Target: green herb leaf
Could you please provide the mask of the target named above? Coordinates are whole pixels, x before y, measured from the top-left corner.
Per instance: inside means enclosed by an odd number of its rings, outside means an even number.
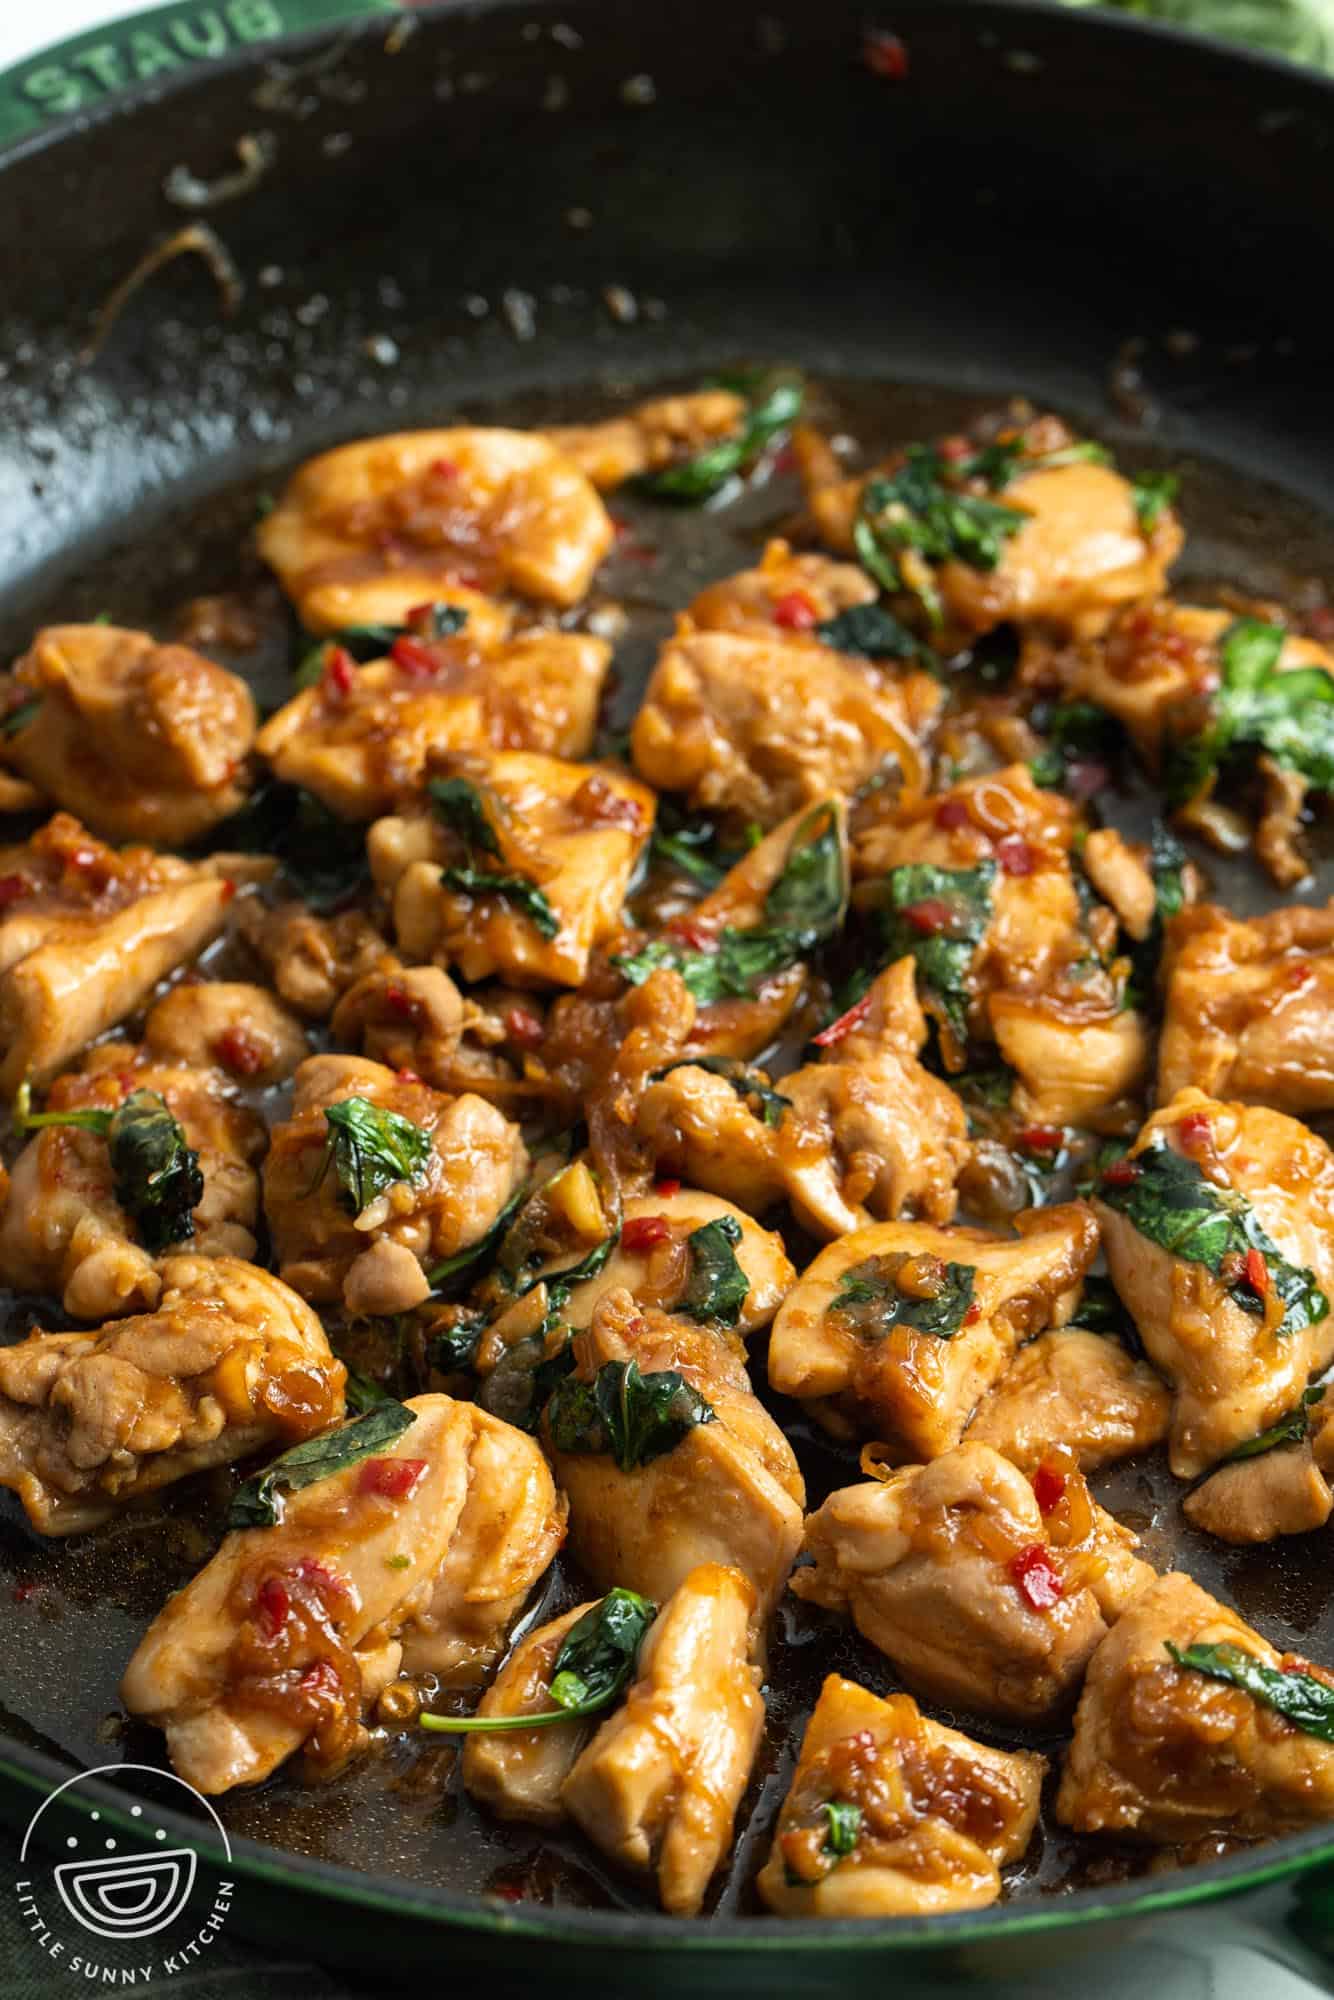
[[[340,819],[311,793],[274,781],[261,784],[240,811],[215,828],[209,838],[209,847],[218,851],[256,853],[278,858],[291,889],[319,915],[343,906],[367,881],[369,876],[364,828]]]
[[[314,685],[324,676],[331,647],[340,647],[360,664],[387,656],[395,640],[408,631],[431,641],[454,635],[466,626],[469,614],[465,607],[436,601],[427,606],[425,616],[414,619],[412,626],[373,624],[344,628],[326,636],[304,652],[295,670],[295,684],[302,688]]]
[[[825,1851],[839,1859],[843,1858],[855,1851],[860,1835],[863,1817],[861,1809],[853,1804],[838,1800],[828,1800],[821,1808],[827,1819],[828,1829],[824,1845]]]
[[[516,1731],[565,1723],[606,1710],[632,1680],[642,1642],[657,1613],[657,1605],[636,1593],[617,1587],[572,1625],[555,1657],[549,1691],[556,1708],[531,1714],[459,1717],[424,1714],[419,1718],[424,1728],[440,1733],[472,1733]]]
[[[1141,530],[1146,536],[1151,533],[1163,513],[1176,499],[1180,486],[1180,478],[1176,473],[1146,471],[1135,475],[1132,488],[1133,501]]]
[[[1133,1321],[1108,1277],[1093,1276],[1085,1279],[1079,1303],[1067,1323],[1071,1327],[1121,1339],[1137,1346],[1138,1340]]]
[[[197,1152],[189,1146],[185,1132],[159,1092],[142,1089],[133,1091],[117,1109],[89,1108],[32,1113],[30,1087],[25,1082],[16,1096],[13,1115],[18,1130],[64,1127],[87,1130],[107,1139],[116,1200],[134,1222],[144,1248],[155,1254],[194,1235],[193,1211],[203,1198],[204,1182]]]
[[[472,1371],[479,1345],[487,1323],[482,1314],[464,1316],[452,1326],[433,1334],[427,1344],[426,1357],[429,1366],[445,1374]]]
[[[346,1370],[345,1399],[347,1409],[354,1415],[361,1415],[382,1404],[398,1401],[381,1384],[368,1374],[348,1366]]]
[[[895,1274],[903,1258],[871,1257],[845,1272],[840,1290],[829,1309],[846,1320],[860,1339],[883,1340],[899,1323],[948,1341],[959,1332],[973,1301],[976,1268],[947,1261],[942,1289],[933,1297],[920,1297],[901,1292]]]
[[[466,866],[449,866],[442,870],[442,884],[462,894],[479,898],[497,896],[510,903],[530,920],[543,938],[550,940],[559,934],[560,924],[544,892],[528,878],[517,874],[489,871]]]
[[[1310,1433],[1310,1408],[1323,1399],[1326,1385],[1322,1384],[1307,1389],[1297,1406],[1256,1437],[1244,1442],[1225,1455],[1223,1463],[1246,1460],[1286,1445],[1305,1442]]]
[[[650,1081],[660,1080],[677,1069],[687,1067],[700,1069],[723,1078],[743,1102],[771,1129],[777,1129],[787,1110],[792,1109],[792,1100],[774,1089],[764,1073],[736,1059],[706,1055],[682,1058],[652,1073]]]
[[[1287,1307],[1278,1333],[1293,1334],[1326,1318],[1330,1306],[1312,1271],[1289,1263],[1263,1227],[1246,1197],[1235,1189],[1208,1181],[1197,1164],[1171,1148],[1159,1132],[1150,1146],[1135,1156],[1136,1177],[1123,1185],[1102,1181],[1097,1193],[1107,1206],[1126,1216],[1136,1230],[1167,1253],[1205,1266],[1218,1278],[1225,1259],[1244,1259],[1247,1250],[1258,1249],[1264,1257],[1270,1285]],[[1246,1312],[1263,1318],[1265,1301],[1243,1275],[1225,1286],[1234,1303]]]
[[[1003,555],[1006,543],[1030,517],[1025,512],[959,490],[946,481],[960,476],[933,448],[909,445],[905,463],[894,475],[871,477],[863,488],[858,516],[854,526],[854,542],[860,561],[881,587],[895,594],[907,587],[899,559],[909,549],[931,563],[955,560],[982,571],[995,570]],[[939,624],[944,614],[935,591],[918,584],[918,593],[932,623]]]
[[[1118,732],[1116,723],[1105,711],[1088,702],[1053,705],[1042,718],[1040,727],[1047,740],[1045,750],[1028,766],[1036,784],[1049,789],[1058,789],[1064,784],[1069,763],[1078,759],[1102,755],[1110,749]]]
[[[1317,666],[1280,672],[1278,664],[1287,635],[1283,628],[1245,617],[1233,622],[1220,641],[1221,684],[1213,698],[1212,719],[1205,729],[1177,745],[1169,761],[1169,784],[1174,800],[1185,801],[1198,796],[1226,758],[1243,749],[1263,750],[1282,766],[1298,772],[1318,791],[1334,791],[1334,677]]]
[[[283,1517],[283,1493],[294,1493],[380,1452],[416,1420],[416,1413],[390,1398],[349,1424],[306,1440],[277,1458],[262,1472],[247,1480],[236,1492],[227,1516],[227,1526],[232,1529],[275,1526]]]
[[[752,396],[744,420],[736,433],[665,469],[644,476],[636,482],[639,491],[653,498],[688,505],[698,505],[714,496],[736,475],[743,471],[775,437],[789,428],[800,416],[805,395],[800,380],[782,376],[766,380]]]
[[[408,1119],[361,1096],[350,1096],[324,1109],[328,1131],[321,1166],[311,1192],[321,1184],[332,1163],[339,1191],[340,1205],[352,1216],[359,1215],[388,1188],[400,1182],[418,1183],[423,1176],[433,1148],[430,1134]]]
[[[969,980],[974,955],[990,924],[996,863],[988,860],[971,869],[945,869],[922,863],[901,865],[886,876],[880,888],[882,941],[887,964],[907,954],[914,958],[925,1003],[934,1004],[960,1045],[967,1041],[967,1016],[971,996]],[[938,929],[923,929],[928,919],[941,921]]]
[[[1164,1646],[1176,1666],[1240,1689],[1258,1703],[1284,1717],[1303,1732],[1328,1743],[1334,1743],[1334,1690],[1309,1674],[1272,1668],[1234,1644],[1192,1645],[1182,1650],[1168,1640]]]
[[[42,696],[35,695],[19,702],[0,719],[0,736],[7,740],[17,736],[35,719],[42,705]]]
[[[436,813],[464,842],[471,852],[480,852],[500,858],[502,850],[488,811],[488,804],[477,787],[462,777],[430,780],[427,790]]]
[[[711,1405],[676,1370],[656,1371],[642,1376],[636,1361],[604,1363],[592,1385],[567,1376],[557,1387],[547,1406],[547,1420],[554,1449],[569,1453],[610,1453],[620,1470],[627,1473],[672,1450],[693,1428],[717,1420]]]
[[[508,1200],[484,1234],[473,1244],[438,1263],[427,1274],[432,1289],[436,1290],[480,1262],[497,1247],[518,1211],[530,1197],[531,1189],[523,1186]]]
[[[563,1307],[576,1286],[598,1275],[604,1269],[620,1240],[621,1228],[619,1219],[612,1231],[573,1265],[556,1270],[529,1273],[515,1278],[512,1288],[517,1296],[524,1296],[539,1283],[546,1285],[554,1308]]]
[[[898,619],[878,602],[850,607],[816,626],[817,635],[823,643],[845,655],[874,659],[919,659],[932,668],[937,665],[936,656]]]
[[[724,1215],[691,1232],[686,1244],[691,1263],[691,1272],[684,1295],[673,1309],[695,1320],[735,1326],[749,1292],[749,1281],[735,1255],[735,1247],[742,1239],[742,1228],[734,1217]]]
[[[707,891],[713,888],[723,879],[727,869],[710,855],[718,837],[712,823],[705,821],[689,827],[683,825],[672,829],[656,822],[650,841],[650,861],[679,870]]]

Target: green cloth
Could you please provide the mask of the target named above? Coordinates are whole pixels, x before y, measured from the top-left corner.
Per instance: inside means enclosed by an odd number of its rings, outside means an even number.
[[[1334,0],[1064,0],[1068,6],[1094,6],[1242,42],[1257,49],[1334,72]]]

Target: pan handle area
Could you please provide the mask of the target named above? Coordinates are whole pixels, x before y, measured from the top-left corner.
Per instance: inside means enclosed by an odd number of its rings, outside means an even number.
[[[170,0],[168,4],[122,18],[55,44],[0,74],[0,148],[55,122],[88,112],[127,91],[146,84],[167,83],[184,72],[243,53],[261,51],[264,44],[323,27],[359,21],[378,14],[397,15],[410,0]]]

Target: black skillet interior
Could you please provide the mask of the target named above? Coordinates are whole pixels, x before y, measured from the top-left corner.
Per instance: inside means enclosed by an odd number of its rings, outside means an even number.
[[[246,582],[243,546],[258,499],[294,460],[342,437],[480,413],[591,412],[642,384],[745,358],[795,360],[828,385],[830,408],[871,443],[951,424],[1016,392],[1063,411],[1139,460],[1185,468],[1190,571],[1298,600],[1334,568],[1334,433],[1318,282],[1334,242],[1327,190],[1334,90],[1316,79],[1131,26],[1031,6],[898,4],[890,22],[908,50],[908,77],[889,81],[866,65],[861,4],[777,0],[762,13],[684,0],[652,17],[628,0],[444,9],[318,39],[269,64],[237,62],[19,149],[0,165],[0,266],[8,276],[0,390],[1,648],[15,650],[44,615],[151,621],[192,593]],[[158,1600],[206,1551],[210,1495],[169,1524],[51,1553],[5,1514],[0,1559],[25,1593],[0,1679],[0,1729],[27,1755],[87,1763],[148,1748],[111,1724],[116,1673]],[[634,1898],[588,1858],[490,1831],[417,1760],[391,1757],[316,1799],[281,1784],[231,1809],[234,1831],[438,1892],[487,1890],[575,1909]],[[1191,1566],[1281,1640],[1334,1656],[1334,1616],[1321,1548],[1192,1553]],[[708,574],[731,570],[790,501],[779,487],[720,520],[677,524],[666,561],[636,576],[623,558],[609,585],[639,606],[623,677],[628,691],[668,608]],[[99,304],[153,242],[198,219],[212,227],[245,288],[230,318],[206,263],[190,256],[165,265],[130,299],[92,362],[80,361]],[[275,161],[254,190],[196,216],[164,197],[163,180],[182,163],[209,182],[235,167],[238,137],[271,132]],[[1076,1889],[1072,1917],[1107,1877],[1052,1838],[1015,1887]],[[744,1841],[707,1936],[723,1947],[773,1927],[730,1924],[758,1857]],[[793,1727],[817,1672],[842,1661],[841,1640],[794,1621],[806,1658],[782,1716]],[[1108,1495],[1151,1525],[1166,1490],[1153,1474],[1131,1468]],[[783,1752],[762,1773],[765,1813],[782,1787]],[[812,1451],[816,1480],[846,1479],[850,1469]]]

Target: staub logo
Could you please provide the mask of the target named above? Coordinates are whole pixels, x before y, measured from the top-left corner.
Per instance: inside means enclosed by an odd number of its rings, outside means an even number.
[[[227,1865],[232,1857],[226,1832],[210,1803],[181,1780],[154,1767],[129,1764],[100,1767],[70,1779],[51,1794],[30,1821],[23,1840],[17,1889],[21,1917],[36,1950],[74,1977],[114,1986],[145,1985],[196,1966],[221,1930],[231,1905],[233,1883],[199,1848],[172,1835],[159,1815],[171,1810],[205,1814]],[[106,1789],[125,1796],[109,1803]]]

